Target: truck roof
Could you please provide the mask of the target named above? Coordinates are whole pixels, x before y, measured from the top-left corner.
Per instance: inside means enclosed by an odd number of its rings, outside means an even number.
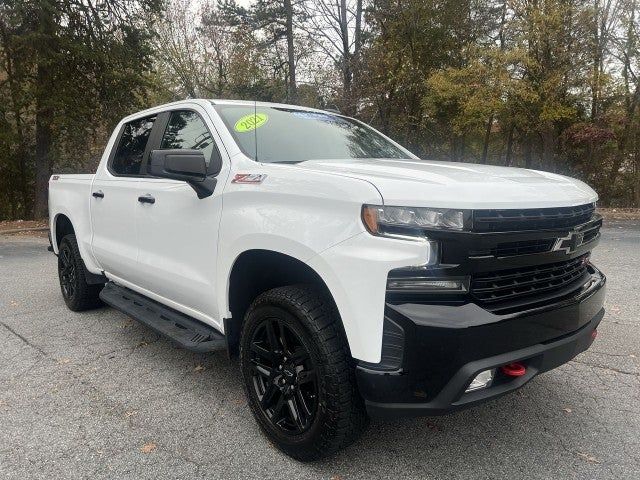
[[[340,114],[336,112],[296,105],[280,103],[246,100],[216,99],[210,99],[198,98],[196,99],[186,99],[159,105],[140,111],[131,114],[125,117],[122,121],[128,121],[135,118],[165,110],[165,109],[194,103],[202,105],[208,103],[215,105],[237,105],[252,106],[254,105],[264,107],[273,107],[284,108],[323,113]]]

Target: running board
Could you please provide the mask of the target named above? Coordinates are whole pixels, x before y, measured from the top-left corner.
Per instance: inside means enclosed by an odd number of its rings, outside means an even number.
[[[174,341],[178,345],[191,351],[203,353],[227,349],[225,336],[212,327],[163,305],[131,290],[117,285],[112,282],[108,282],[100,293],[102,301],[128,315],[143,324]]]

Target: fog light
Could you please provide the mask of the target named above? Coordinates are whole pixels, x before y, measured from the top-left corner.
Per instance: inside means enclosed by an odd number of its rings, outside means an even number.
[[[465,392],[466,393],[482,389],[490,386],[495,374],[495,369],[489,369],[491,370],[486,370],[478,374],[473,380]]]

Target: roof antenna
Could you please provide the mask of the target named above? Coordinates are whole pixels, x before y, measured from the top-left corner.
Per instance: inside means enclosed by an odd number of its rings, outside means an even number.
[[[255,161],[258,162],[258,150],[257,129],[257,103],[255,99],[254,100],[254,133],[255,153]]]

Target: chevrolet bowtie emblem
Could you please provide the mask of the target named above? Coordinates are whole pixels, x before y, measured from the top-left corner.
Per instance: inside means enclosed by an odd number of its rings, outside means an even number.
[[[568,254],[572,253],[578,249],[582,245],[584,241],[584,233],[577,231],[572,231],[565,237],[558,238],[554,244],[553,251],[564,251]]]

